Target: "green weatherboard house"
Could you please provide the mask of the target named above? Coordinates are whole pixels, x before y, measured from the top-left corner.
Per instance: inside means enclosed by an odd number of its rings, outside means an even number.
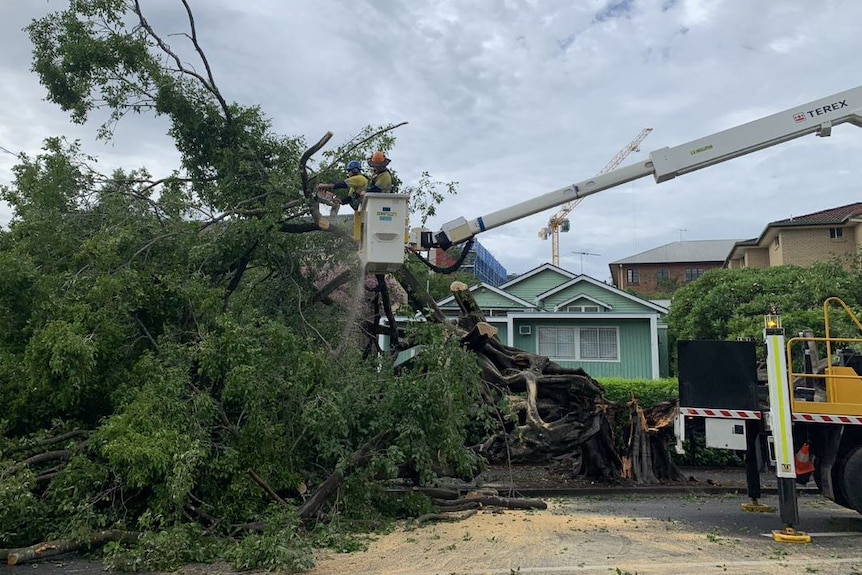
[[[545,356],[566,367],[581,367],[594,378],[656,379],[668,376],[668,356],[667,329],[664,319],[668,311],[666,307],[630,294],[585,275],[577,275],[550,264],[544,264],[498,287],[479,283],[470,287],[470,292],[485,314],[487,321],[499,330],[497,336],[502,343]],[[437,303],[448,316],[457,317],[459,310],[452,296]]]

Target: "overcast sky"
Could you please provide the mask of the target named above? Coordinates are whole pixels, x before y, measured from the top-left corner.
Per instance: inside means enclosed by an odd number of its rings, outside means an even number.
[[[398,130],[392,165],[407,184],[416,182],[425,169],[439,180],[459,182],[459,194],[445,199],[431,228],[462,215],[468,220],[594,175],[646,126],[654,131],[622,165],[644,158],[651,152],[861,85],[862,2],[855,0],[347,0],[191,0],[201,41],[224,96],[243,105],[260,104],[280,133],[316,140],[328,129],[342,142],[369,124],[410,122]],[[587,198],[570,214],[571,231],[561,235],[561,267],[608,281],[608,263],[678,240],[744,239],[758,236],[768,222],[862,200],[862,131],[843,124],[828,138],[807,137],[658,185],[650,177]],[[60,0],[0,0],[0,146],[13,152],[37,153],[45,137],[61,135],[80,139],[86,151],[99,157],[102,169],[147,167],[156,175],[168,173],[178,161],[162,120],[135,117],[120,125],[111,144],[96,141],[96,125],[72,126],[63,112],[44,100],[45,92],[31,71],[30,43],[22,28],[34,18],[68,5]],[[523,273],[551,259],[551,245],[537,236],[556,208],[482,234],[479,239],[511,273]],[[185,31],[186,22],[180,0],[140,0],[144,11],[163,34]],[[0,182],[8,184],[16,157],[0,151]],[[0,205],[0,225],[9,221],[9,207]]]

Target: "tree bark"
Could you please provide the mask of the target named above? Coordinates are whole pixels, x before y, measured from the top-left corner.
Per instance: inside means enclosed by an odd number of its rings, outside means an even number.
[[[675,403],[661,404],[645,411],[638,406],[637,402],[634,398],[628,403],[629,413],[629,426],[626,436],[626,448],[623,458],[623,476],[639,484],[653,484],[665,480],[679,481],[684,478],[671,457],[667,446],[669,431],[672,427],[676,407]]]
[[[434,300],[407,266],[402,266],[394,275],[405,290],[416,308],[430,321],[443,324],[447,322],[446,317],[437,305]]]
[[[35,455],[11,466],[7,469],[3,475],[6,476],[12,475],[25,468],[26,467],[35,465],[49,461],[67,461],[72,457],[72,452],[68,450],[56,450]]]
[[[23,548],[8,550],[6,558],[8,565],[12,566],[53,556],[101,546],[109,542],[116,541],[124,543],[133,543],[140,537],[140,533],[116,530],[99,531],[85,539],[69,539],[48,541]]]

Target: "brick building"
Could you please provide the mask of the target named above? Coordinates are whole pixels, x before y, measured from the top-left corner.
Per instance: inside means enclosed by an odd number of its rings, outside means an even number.
[[[736,240],[700,240],[674,242],[610,263],[610,273],[615,287],[632,291],[642,295],[650,295],[672,292],[675,287],[695,280],[708,270],[723,267],[728,254],[734,246],[740,243]]]
[[[820,261],[843,260],[849,263],[862,244],[862,201],[809,214],[769,223],[758,238],[736,242],[726,257],[725,266],[731,269],[773,267],[785,264],[789,265],[808,266]]]

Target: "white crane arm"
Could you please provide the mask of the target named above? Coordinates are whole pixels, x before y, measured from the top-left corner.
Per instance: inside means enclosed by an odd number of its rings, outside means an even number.
[[[445,223],[437,233],[422,233],[421,244],[423,248],[438,247],[444,248],[465,242],[475,235],[548,209],[651,175],[660,183],[684,174],[813,133],[819,136],[830,136],[832,127],[846,122],[862,128],[862,86],[817,100],[732,128],[670,148],[666,147],[651,152],[648,159],[566,186],[531,199],[468,221],[462,217]]]

